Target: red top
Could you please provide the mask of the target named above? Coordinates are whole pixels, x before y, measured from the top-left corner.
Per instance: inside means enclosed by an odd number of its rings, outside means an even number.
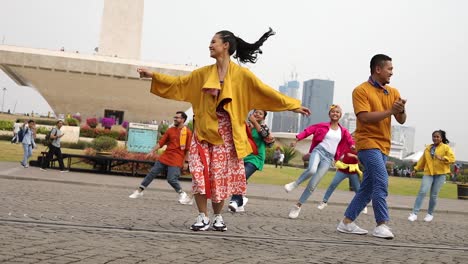
[[[346,164],[358,164],[359,162],[359,160],[358,159],[354,157],[350,157],[347,153],[358,154],[354,151],[349,150],[345,151],[343,155],[344,155],[341,159],[342,162]],[[340,171],[346,174],[355,174],[358,172],[350,172],[348,168],[346,169],[337,169]]]
[[[172,166],[183,167],[184,162],[185,158],[185,153],[189,150],[192,134],[192,132],[187,127],[187,138],[184,151],[180,147],[180,138],[181,128],[171,127],[165,132],[163,136],[158,143],[160,147],[167,145],[167,147],[163,154],[159,157],[159,161],[164,164],[168,166]]]

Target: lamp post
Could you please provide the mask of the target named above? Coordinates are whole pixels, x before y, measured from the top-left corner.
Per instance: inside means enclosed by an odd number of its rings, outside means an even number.
[[[5,94],[7,90],[6,86],[5,88],[4,86],[2,90],[3,90],[2,104],[2,108],[1,109],[3,114],[4,110],[4,106]]]

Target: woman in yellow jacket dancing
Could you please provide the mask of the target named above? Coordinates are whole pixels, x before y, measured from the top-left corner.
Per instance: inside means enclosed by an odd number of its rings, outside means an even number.
[[[191,102],[195,117],[195,129],[189,153],[189,166],[192,173],[192,188],[199,213],[196,221],[190,228],[195,231],[201,231],[208,230],[211,222],[207,216],[207,199],[211,199],[214,215],[212,229],[225,232],[227,228],[220,213],[224,204],[224,200],[234,194],[245,195],[246,183],[244,165],[242,159],[253,151],[246,134],[245,118],[251,109],[261,109],[269,111],[283,111],[290,110],[294,112],[309,115],[309,109],[302,107],[300,101],[286,96],[263,83],[252,73],[247,69],[231,61],[231,54],[241,63],[251,62],[255,64],[261,46],[274,32],[270,29],[256,42],[252,44],[246,42],[229,31],[224,30],[216,33],[211,40],[209,47],[210,56],[216,60],[215,64],[196,69],[190,75],[175,77],[166,75],[139,68],[140,77],[152,78],[151,92],[164,98]]]
[[[424,197],[430,188],[430,196],[428,212],[423,221],[429,222],[433,220],[433,214],[436,204],[439,191],[446,179],[446,175],[450,173],[450,164],[455,163],[455,157],[453,152],[449,145],[448,146],[449,141],[446,137],[446,132],[442,130],[437,130],[432,133],[432,138],[433,144],[427,146],[423,155],[417,163],[414,168],[416,171],[420,170],[424,170],[424,174],[421,183],[420,189],[414,205],[413,210],[408,219],[410,222],[417,220],[417,215],[421,207]]]

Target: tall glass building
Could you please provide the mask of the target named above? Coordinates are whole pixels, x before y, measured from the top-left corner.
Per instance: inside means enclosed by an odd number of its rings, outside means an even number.
[[[311,110],[312,114],[308,117],[301,117],[300,127],[299,131],[303,130],[307,127],[311,125],[316,123],[329,121],[329,117],[328,114],[330,106],[333,104],[334,90],[334,81],[328,80],[314,79],[303,82],[302,105],[307,107]]]

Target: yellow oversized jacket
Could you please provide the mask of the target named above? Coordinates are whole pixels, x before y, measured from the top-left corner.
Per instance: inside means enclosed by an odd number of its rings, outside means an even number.
[[[435,155],[441,156],[445,159],[443,161],[432,157],[430,153],[431,152],[431,148],[433,144],[428,145],[424,151],[423,155],[414,167],[416,171],[424,170],[424,175],[433,176],[433,175],[450,174],[450,164],[455,163],[455,156],[452,150],[449,145],[443,143],[439,143],[435,150]]]
[[[228,112],[231,119],[234,143],[237,152],[238,158],[243,158],[253,151],[248,141],[245,125],[245,119],[249,111],[253,109],[260,109],[268,111],[283,111],[296,109],[302,106],[300,101],[284,95],[263,83],[252,73],[247,69],[238,65],[231,61],[222,86],[220,84],[216,64],[203,67],[195,70],[189,75],[176,77],[153,72],[151,88],[151,92],[164,98],[182,101],[191,102],[195,116],[195,133],[199,141],[206,141],[214,145],[220,145],[224,143],[218,132],[218,122],[216,112],[217,106],[223,101],[228,102],[224,104],[224,110]],[[215,89],[219,90],[219,96],[216,97],[203,91],[203,89]]]

